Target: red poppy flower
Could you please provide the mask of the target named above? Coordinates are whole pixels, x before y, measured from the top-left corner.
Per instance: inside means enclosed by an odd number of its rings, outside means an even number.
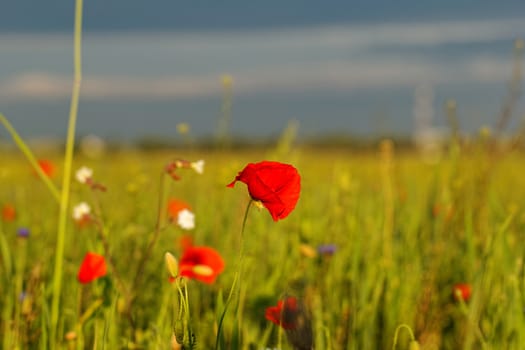
[[[51,161],[43,159],[42,160],[38,160],[38,164],[40,168],[47,177],[52,177],[55,173],[55,168],[54,164]]]
[[[284,300],[278,300],[277,306],[273,306],[266,308],[265,314],[265,318],[277,325],[281,326],[282,328],[287,330],[296,328],[296,322],[299,311],[297,299],[294,297],[288,297]]]
[[[210,284],[214,282],[216,278],[224,269],[224,261],[217,251],[210,247],[196,246],[189,246],[184,252],[179,262],[179,275],[198,280],[202,282]]]
[[[107,272],[107,268],[104,256],[94,253],[88,252],[85,256],[78,273],[78,278],[79,282],[84,284],[89,283],[98,278],[105,276]]]
[[[291,165],[277,162],[267,161],[263,161],[258,163],[249,163],[236,177],[227,187],[232,188],[238,180],[248,185],[248,191],[252,199],[259,201],[268,209],[274,221],[287,217],[295,207],[300,195],[300,176],[296,168]]]
[[[171,220],[177,221],[179,213],[183,210],[186,209],[191,211],[191,209],[190,205],[184,202],[177,199],[170,199],[167,206],[168,208],[168,215]]]
[[[453,295],[454,299],[458,301],[461,299],[466,302],[470,299],[472,292],[472,288],[470,284],[466,283],[458,283],[453,286]]]
[[[15,220],[16,216],[16,211],[15,207],[11,204],[7,203],[9,204],[5,204],[2,208],[2,220],[6,222],[11,222]]]

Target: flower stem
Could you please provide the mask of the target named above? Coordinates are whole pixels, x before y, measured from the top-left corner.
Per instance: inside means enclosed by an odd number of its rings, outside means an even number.
[[[137,270],[132,286],[132,290],[135,290],[139,283],[142,277],[146,262],[150,256],[155,245],[160,235],[161,229],[161,224],[163,216],[164,199],[165,187],[165,172],[163,171],[160,177],[158,207],[157,217],[154,231],[152,235],[144,253],[142,256],[137,268]]]
[[[185,321],[184,330],[186,336],[187,334],[187,337],[189,349],[194,349],[195,347],[195,343],[192,325],[189,301],[188,289],[188,285],[186,283],[184,286],[184,297],[185,313],[184,317]]]
[[[52,300],[50,322],[50,348],[54,350],[57,340],[57,333],[61,292],[66,231],[67,221],[67,213],[69,201],[72,164],[75,139],[75,135],[80,89],[82,77],[81,62],[82,17],[83,0],[76,0],[75,5],[74,36],[74,78],[69,116],[64,165],[64,170],[60,200],[59,221],[55,254],[55,261],[52,286]]]
[[[108,234],[102,215],[102,207],[98,196],[95,190],[92,190],[93,200],[95,204],[95,215],[94,222],[97,229],[96,231],[99,239],[103,246],[105,256],[109,264],[113,274],[116,280],[117,287],[122,295],[128,300],[130,293],[126,287],[119,273],[113,258],[110,252],[110,247],[109,242],[107,238]]]
[[[219,320],[216,341],[215,350],[219,350],[220,336],[222,331],[222,327],[225,316],[232,299],[235,289],[237,285],[237,281],[241,279],[242,267],[244,256],[244,233],[246,225],[248,214],[253,201],[251,198],[247,205],[244,215],[241,228],[240,237],[240,242],[238,262],[237,269],[234,276],[234,280],[231,287],[225,304],[224,309]],[[240,282],[239,284],[239,292],[240,290]]]
[[[107,232],[103,223],[99,220],[93,220],[97,228],[97,232],[99,239],[101,242],[104,250],[104,254],[108,262],[116,281],[117,287],[120,292],[125,298],[129,298],[129,292],[126,287],[117,269],[113,258],[110,252],[110,248],[109,243],[107,239]]]
[[[137,286],[141,283],[141,279],[143,276],[146,263],[148,259],[151,255],[154,247],[159,237],[162,230],[161,226],[164,203],[165,183],[166,179],[164,170],[160,176],[158,207],[157,217],[154,231],[146,248],[137,266],[137,270],[131,286],[130,291],[126,296],[126,313],[132,327],[133,329],[135,323],[132,316],[132,308],[136,295],[132,292],[137,290]]]
[[[252,205],[253,199],[250,199],[246,208],[245,211],[243,219],[242,224],[240,235],[239,259],[239,267],[244,255],[244,233],[248,216],[249,211]]]

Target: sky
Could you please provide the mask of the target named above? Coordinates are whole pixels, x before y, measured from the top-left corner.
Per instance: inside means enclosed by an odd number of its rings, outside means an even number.
[[[414,133],[414,119],[425,121],[425,125],[444,126],[443,105],[451,98],[456,100],[461,126],[469,132],[494,123],[508,92],[509,81],[517,61],[513,52],[514,40],[525,37],[525,1],[445,1],[425,2],[412,0],[388,1],[320,1],[300,0],[254,2],[240,1],[180,1],[94,0],[84,2],[83,77],[79,110],[78,132],[82,135],[95,134],[110,139],[137,139],[143,137],[177,137],[176,124],[186,122],[197,137],[216,134],[223,101],[223,76],[231,76],[233,93],[230,130],[235,135],[265,137],[279,134],[292,119],[298,121],[300,135],[311,137],[329,134],[372,135]],[[73,1],[18,0],[4,4],[0,16],[0,109],[23,135],[29,137],[60,137],[65,134],[72,80],[72,49]],[[522,100],[517,107],[516,119],[524,108]]]

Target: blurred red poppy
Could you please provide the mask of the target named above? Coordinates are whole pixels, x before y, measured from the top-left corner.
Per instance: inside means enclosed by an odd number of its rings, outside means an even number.
[[[277,306],[273,306],[266,308],[265,314],[265,318],[277,325],[281,326],[284,329],[292,329],[296,328],[296,323],[298,312],[298,308],[297,299],[294,297],[287,297],[286,299],[278,301]]]
[[[198,280],[202,282],[210,284],[214,282],[217,277],[224,269],[224,261],[217,251],[210,247],[196,246],[189,246],[184,252],[179,262],[179,275]]]
[[[185,202],[182,201],[177,199],[170,199],[168,202],[167,209],[168,211],[168,215],[170,219],[176,222],[178,220],[178,216],[181,211],[185,209],[192,211],[190,205]]]
[[[227,187],[233,188],[237,180],[243,182],[248,185],[248,191],[252,199],[261,202],[269,211],[274,221],[287,217],[295,207],[300,195],[301,179],[297,169],[291,165],[272,161],[264,161],[257,163],[249,163],[236,177]]]
[[[85,256],[78,273],[78,278],[79,282],[84,284],[89,283],[98,278],[105,276],[107,272],[107,268],[104,256],[94,253],[88,252]]]
[[[37,161],[40,168],[47,177],[53,177],[55,173],[55,168],[54,164],[50,161],[48,160],[42,159]]]
[[[454,299],[458,301],[461,299],[466,302],[470,299],[472,292],[472,288],[470,284],[466,283],[458,283],[453,286],[453,295]]]
[[[15,207],[11,204],[7,203],[2,208],[2,220],[6,222],[11,222],[15,220],[16,216],[16,211]]]

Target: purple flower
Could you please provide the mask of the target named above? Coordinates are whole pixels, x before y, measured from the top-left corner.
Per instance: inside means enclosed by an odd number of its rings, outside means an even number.
[[[332,255],[336,252],[337,248],[338,247],[334,244],[322,244],[317,247],[317,252],[321,255]]]
[[[17,233],[18,237],[25,238],[29,237],[30,231],[28,228],[22,227],[18,229]]]
[[[22,302],[28,297],[28,294],[24,291],[23,291],[19,294],[18,299],[21,303]]]

